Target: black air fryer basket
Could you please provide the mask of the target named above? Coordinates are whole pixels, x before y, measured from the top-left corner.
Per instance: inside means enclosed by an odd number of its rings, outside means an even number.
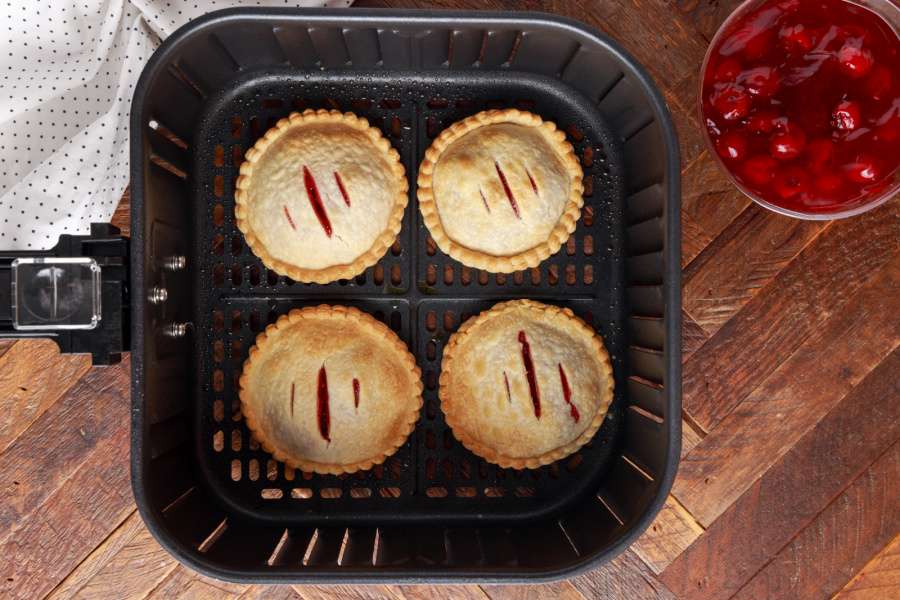
[[[664,101],[644,71],[614,42],[577,22],[541,14],[338,10],[239,9],[213,13],[182,28],[162,45],[143,72],[132,106],[132,228],[130,279],[123,271],[129,245],[107,226],[95,226],[90,237],[65,239],[43,257],[88,256],[98,268],[78,262],[76,279],[98,299],[94,331],[15,330],[16,335],[54,335],[66,351],[91,351],[100,363],[129,346],[132,351],[132,475],[135,498],[147,525],[163,546],[191,567],[217,578],[246,581],[505,581],[568,576],[616,555],[646,528],[664,502],[675,474],[680,444],[679,162],[676,137]],[[236,382],[257,333],[291,308],[321,303],[354,305],[384,321],[406,341],[423,371],[426,404],[413,436],[384,465],[353,475],[323,476],[289,470],[257,446],[241,418]],[[379,127],[400,153],[410,182],[410,201],[398,240],[379,263],[354,279],[325,285],[299,284],[267,270],[246,246],[234,222],[234,183],[245,151],[278,119],[305,107],[352,111]],[[518,471],[493,466],[462,448],[445,424],[436,391],[443,345],[464,319],[505,299],[530,298],[569,307],[601,332],[614,362],[616,393],[608,417],[593,441],[574,455],[541,469]],[[585,168],[585,209],[568,245],[537,268],[507,275],[471,270],[441,253],[428,236],[415,202],[417,167],[432,139],[449,124],[489,107],[532,110],[565,130]],[[0,277],[10,277],[13,254],[0,255]],[[19,292],[35,267],[18,264]],[[0,312],[0,327],[11,332],[10,317]]]

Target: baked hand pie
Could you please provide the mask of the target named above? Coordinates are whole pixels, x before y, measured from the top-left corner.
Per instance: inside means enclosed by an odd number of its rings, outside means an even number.
[[[277,459],[297,469],[324,474],[351,473],[381,463],[401,446],[414,428],[423,403],[421,373],[407,347],[394,332],[368,314],[351,307],[321,305],[292,311],[267,327],[250,350],[239,381],[242,411],[249,428],[262,447]]]
[[[469,450],[495,464],[518,469],[540,467],[570,455],[590,440],[602,424],[613,397],[613,376],[611,362],[600,336],[569,310],[529,300],[516,300],[502,303],[466,321],[449,340],[443,354],[439,393],[443,412],[455,436]]]
[[[247,153],[236,184],[236,223],[251,250],[271,269],[296,281],[322,283],[353,277],[376,263],[392,244],[400,230],[402,217],[407,203],[408,185],[399,155],[378,130],[356,115],[324,110],[307,110],[279,120]]]
[[[485,111],[453,124],[435,139],[420,166],[418,180],[418,202],[424,221],[438,247],[448,255],[468,266],[492,272],[511,272],[536,266],[557,251],[575,229],[583,204],[583,171],[563,132],[534,114],[514,109]]]

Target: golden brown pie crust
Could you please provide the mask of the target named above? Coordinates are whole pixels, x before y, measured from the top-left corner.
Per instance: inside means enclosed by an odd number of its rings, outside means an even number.
[[[484,111],[455,123],[441,133],[433,142],[420,166],[417,184],[419,208],[425,223],[438,247],[448,255],[466,265],[492,272],[506,273],[537,266],[560,249],[574,231],[583,205],[583,171],[571,145],[566,139],[565,133],[559,130],[553,122],[543,120],[538,115],[514,109]],[[543,222],[542,226],[550,227],[548,235],[542,235],[531,247],[509,254],[501,254],[471,248],[452,238],[441,218],[435,194],[435,173],[443,154],[452,148],[455,142],[480,129],[496,124],[513,124],[531,128],[539,133],[557,159],[568,193],[563,198],[562,209],[554,226]],[[480,165],[484,176],[496,177],[501,170],[498,161],[504,161],[505,157],[497,157],[494,164]],[[508,189],[513,180],[505,175],[490,184],[492,190]],[[458,181],[470,180],[473,174],[463,172],[458,175]],[[539,192],[534,179],[529,171],[528,176],[536,196]],[[501,230],[481,237],[501,237],[505,235]],[[490,210],[482,189],[485,209]],[[517,172],[520,181],[528,181]],[[485,214],[483,219],[490,219],[491,215]],[[477,194],[473,200],[477,205]]]
[[[326,283],[355,276],[376,263],[385,253],[397,237],[408,198],[408,184],[399,154],[377,128],[370,126],[367,120],[354,114],[322,109],[316,110],[308,109],[301,113],[293,113],[279,121],[247,151],[245,162],[241,165],[235,193],[235,212],[236,222],[252,252],[260,258],[267,268],[299,282]],[[260,239],[260,232],[254,231],[249,214],[253,200],[251,191],[254,174],[270,146],[287,134],[303,127],[320,127],[328,124],[344,125],[347,129],[345,135],[331,133],[330,141],[334,143],[334,149],[320,146],[323,153],[321,159],[327,163],[330,153],[336,154],[354,145],[369,144],[365,151],[371,156],[376,155],[383,159],[384,168],[389,172],[386,178],[393,188],[389,193],[391,205],[382,233],[375,235],[370,246],[344,264],[334,264],[315,269],[292,264],[289,260],[276,258]],[[303,194],[302,180],[298,172],[298,195]],[[346,190],[342,188],[331,197],[345,196]],[[303,250],[306,255],[317,253],[317,248]],[[325,183],[330,186],[330,173],[326,173]],[[364,211],[364,198],[358,202]],[[345,236],[356,234],[352,228]]]
[[[323,474],[349,473],[372,468],[396,452],[414,429],[423,403],[421,373],[413,356],[399,337],[384,324],[368,314],[352,307],[321,305],[291,311],[267,327],[250,350],[239,381],[239,394],[243,414],[254,438],[277,459],[296,469]],[[329,413],[329,435],[323,437],[319,418],[317,373],[326,367]]]
[[[515,300],[501,303],[465,322],[449,340],[443,354],[439,391],[442,409],[455,437],[469,450],[490,462],[508,468],[537,468],[569,456],[591,440],[601,426],[613,397],[613,374],[610,359],[600,336],[570,310],[529,300]],[[527,331],[526,340],[536,376],[542,412],[538,415],[530,388],[518,331]],[[564,401],[563,385],[571,387],[571,396]],[[574,404],[580,413],[579,420],[572,413]],[[562,385],[563,371],[567,381]]]

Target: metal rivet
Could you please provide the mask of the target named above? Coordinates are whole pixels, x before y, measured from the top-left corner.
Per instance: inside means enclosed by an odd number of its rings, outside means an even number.
[[[168,297],[167,289],[159,286],[155,286],[150,289],[148,295],[148,301],[153,304],[159,304],[166,301]]]
[[[170,271],[178,271],[184,269],[186,265],[186,258],[181,255],[176,255],[167,257],[163,261],[163,268]]]
[[[171,323],[164,326],[162,331],[164,336],[175,338],[179,338],[184,336],[187,332],[190,323]]]

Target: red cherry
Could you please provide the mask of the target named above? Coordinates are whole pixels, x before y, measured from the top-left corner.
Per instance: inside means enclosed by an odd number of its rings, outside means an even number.
[[[854,182],[862,184],[871,183],[878,179],[879,174],[879,170],[873,158],[866,155],[859,155],[855,161],[844,165],[842,168],[847,178]]]
[[[892,85],[892,78],[891,71],[882,65],[875,65],[866,79],[864,83],[864,90],[868,96],[875,100],[880,100],[886,97],[890,93]]]
[[[721,114],[723,118],[729,121],[739,120],[748,114],[751,106],[751,99],[741,86],[733,85],[726,85],[712,94],[710,100],[714,108]]]
[[[791,12],[797,9],[800,4],[800,0],[785,0],[777,4],[778,8],[783,12]]]
[[[762,58],[772,46],[773,31],[769,30],[765,30],[752,37],[748,40],[744,49],[744,56],[750,61],[756,61]]]
[[[716,143],[716,148],[719,155],[726,160],[742,160],[746,157],[748,149],[748,142],[745,136],[735,131],[729,131],[720,137]]]
[[[748,122],[748,129],[754,133],[771,133],[779,123],[780,117],[776,112],[768,110],[762,110],[750,116]]]
[[[767,184],[771,179],[777,167],[777,162],[769,156],[763,155],[756,155],[746,160],[743,165],[741,170],[745,179],[754,184],[760,186]]]
[[[876,129],[873,136],[874,139],[889,142],[893,142],[900,138],[900,117],[896,116],[891,118],[885,123]]]
[[[858,103],[853,101],[844,100],[839,103],[832,112],[831,121],[832,127],[838,130],[845,131],[851,131],[857,128],[861,123],[861,111]]]
[[[794,125],[777,132],[770,137],[769,150],[772,156],[781,160],[790,160],[797,157],[803,150],[806,144],[806,137],[803,131]]]
[[[789,52],[795,52],[806,53],[814,46],[815,42],[810,30],[806,28],[803,24],[798,24],[782,27],[779,33],[779,37],[784,48]]]
[[[842,186],[843,182],[839,176],[829,173],[818,175],[814,178],[814,186],[816,191],[827,197],[835,196]]]
[[[738,80],[745,88],[748,93],[763,98],[767,98],[772,96],[778,91],[780,84],[780,78],[773,68],[769,67],[755,67],[742,73]]]
[[[818,138],[810,141],[806,148],[806,153],[809,164],[814,167],[821,168],[827,165],[832,159],[835,149],[835,144],[830,139],[822,138]]]
[[[773,187],[775,191],[781,198],[786,199],[790,198],[808,189],[810,180],[806,172],[798,167],[793,166],[780,170],[775,176],[773,182]]]
[[[840,66],[845,73],[853,78],[857,78],[865,76],[873,66],[874,60],[872,53],[867,49],[861,47],[858,43],[848,40],[839,50],[837,55]]]
[[[742,69],[741,65],[735,58],[728,58],[724,60],[716,67],[714,79],[718,82],[733,82],[736,80]]]

